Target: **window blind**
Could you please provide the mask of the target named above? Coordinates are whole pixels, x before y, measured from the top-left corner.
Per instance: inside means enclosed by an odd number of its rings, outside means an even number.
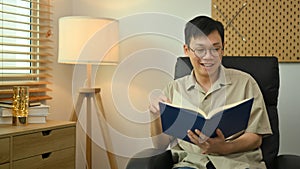
[[[12,95],[13,94],[12,89],[13,86],[29,86],[29,91],[30,95],[29,98],[30,102],[42,101],[52,99],[48,94],[51,90],[48,86],[52,83],[48,82],[51,77],[51,68],[48,66],[52,63],[50,58],[53,56],[53,42],[51,38],[52,33],[51,4],[51,0],[0,0],[0,28],[1,36],[0,34],[1,51],[0,76],[1,80],[0,85],[0,101],[11,101]]]

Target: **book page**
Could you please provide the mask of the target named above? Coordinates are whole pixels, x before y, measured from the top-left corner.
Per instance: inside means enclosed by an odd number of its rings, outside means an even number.
[[[200,109],[196,106],[192,104],[189,100],[182,96],[182,94],[181,94],[176,91],[174,91],[173,96],[172,104],[168,104],[175,107],[176,107],[185,109],[190,110],[197,112],[203,116],[204,118],[209,119],[211,118],[218,113],[230,108],[235,107],[243,103],[248,101],[253,98],[251,98],[245,99],[241,101],[240,101],[230,104],[219,107],[218,107],[214,109],[208,113],[206,113],[202,110]]]
[[[246,130],[241,130],[241,131],[234,134],[226,138],[225,137],[225,141],[233,140],[237,138],[242,135],[245,131]]]
[[[247,98],[249,99],[245,99],[241,101],[226,105],[222,106],[212,110],[207,117],[208,119],[212,117],[218,113],[220,112],[224,112],[222,111],[239,105],[242,103],[246,102],[251,99],[253,98]]]

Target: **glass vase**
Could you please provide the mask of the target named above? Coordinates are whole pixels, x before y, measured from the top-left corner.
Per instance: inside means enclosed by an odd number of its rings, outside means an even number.
[[[12,125],[17,126],[22,125],[20,126],[29,124],[28,123],[28,114],[29,96],[29,87],[27,86],[14,86],[13,89],[13,110]]]

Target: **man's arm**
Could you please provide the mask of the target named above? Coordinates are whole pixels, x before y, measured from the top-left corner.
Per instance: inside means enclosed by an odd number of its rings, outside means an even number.
[[[160,96],[154,99],[150,100],[150,104],[149,109],[151,118],[151,122],[150,126],[151,134],[152,141],[155,148],[164,149],[166,149],[171,141],[171,137],[163,133],[162,134],[162,129],[160,117],[159,102],[162,101],[166,102],[170,102],[168,98],[163,95],[160,95]]]
[[[243,152],[254,150],[260,147],[262,143],[262,136],[254,133],[244,133],[244,134],[234,140],[226,142],[226,146],[224,148],[223,153],[225,154],[229,154]]]
[[[162,133],[162,128],[160,120],[160,117],[156,117],[156,119],[152,119],[153,121],[151,123],[151,136],[154,147],[160,149],[166,149],[171,141],[171,140],[170,136],[166,135],[167,134]]]

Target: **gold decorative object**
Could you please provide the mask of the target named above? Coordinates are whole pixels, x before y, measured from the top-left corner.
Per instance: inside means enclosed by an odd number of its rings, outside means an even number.
[[[27,86],[17,86],[13,87],[13,112],[12,125],[16,126],[23,125],[27,125],[28,121],[28,114],[29,96],[29,87]]]

